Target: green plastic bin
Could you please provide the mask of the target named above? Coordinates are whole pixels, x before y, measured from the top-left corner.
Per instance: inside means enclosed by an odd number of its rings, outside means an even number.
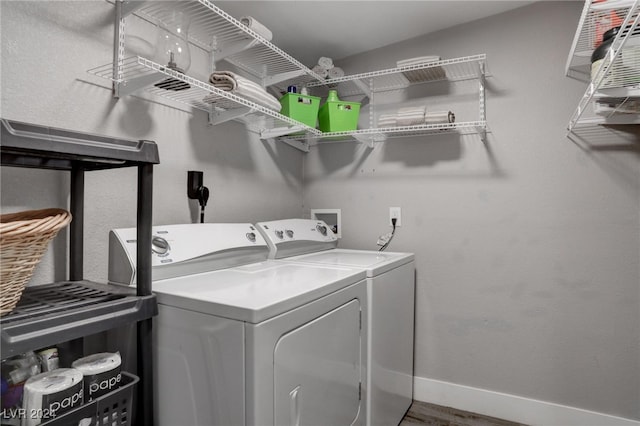
[[[279,100],[282,107],[281,114],[291,118],[313,128],[316,128],[319,108],[321,98],[312,96],[293,93],[287,93]]]
[[[336,93],[332,89],[329,93],[327,100],[320,108],[318,117],[319,121],[319,129],[323,132],[336,132],[356,130],[358,125],[358,121],[361,103],[357,102],[348,102],[339,100]]]

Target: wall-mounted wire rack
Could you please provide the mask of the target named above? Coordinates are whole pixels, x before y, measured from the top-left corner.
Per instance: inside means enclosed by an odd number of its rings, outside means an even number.
[[[252,122],[263,116],[268,119],[258,120],[265,125],[259,128],[253,125],[252,130],[260,132],[260,138],[267,139],[290,133],[304,132],[315,136],[319,131],[282,115],[275,111],[230,92],[223,90],[140,56],[125,57],[125,20],[132,14],[155,25],[165,25],[171,14],[176,11],[186,14],[190,21],[189,40],[190,44],[207,52],[210,56],[213,71],[216,62],[224,59],[257,79],[266,87],[272,86],[277,87],[290,84],[303,85],[322,78],[311,70],[263,37],[207,0],[185,1],[167,1],[127,2],[115,0],[116,16],[116,30],[114,40],[114,62],[88,70],[87,72],[113,81],[113,91],[116,98],[142,91],[205,111],[209,114],[210,124],[217,124],[230,120]],[[155,85],[166,80],[170,77],[174,83],[188,85],[187,90],[166,90]],[[209,94],[215,94],[220,99],[213,103],[208,103],[203,100]]]
[[[391,138],[435,135],[448,133],[469,134],[479,134],[482,141],[486,142],[487,128],[485,98],[486,54],[449,59],[344,76],[319,82],[313,82],[306,85],[316,94],[321,96],[331,89],[337,90],[341,97],[362,96],[368,98],[370,128],[352,131],[323,133],[319,135],[288,135],[279,139],[307,152],[311,146],[327,143],[357,141],[372,147],[377,143],[386,141]],[[466,81],[475,79],[478,83],[478,119],[474,121],[450,123],[375,128],[376,105],[375,97],[377,93],[407,89],[415,85],[445,81],[452,82]]]
[[[567,62],[565,71],[567,76],[589,83],[569,122],[568,129],[570,133],[603,125],[608,126],[640,124],[640,0],[609,0],[601,2],[586,0]],[[617,25],[621,28],[615,38],[598,68],[592,73],[591,55],[601,41],[603,33],[608,27],[604,25]],[[604,132],[588,131],[580,134],[598,135]]]
[[[207,0],[181,1],[133,1],[113,0],[116,11],[116,25],[113,62],[91,69],[89,73],[112,81],[115,98],[143,91],[152,95],[207,112],[210,124],[218,124],[231,120],[244,122],[249,130],[259,134],[261,139],[276,138],[304,151],[324,140],[355,140],[370,145],[395,137],[438,134],[443,132],[478,133],[486,142],[485,92],[486,58],[484,54],[382,70],[326,80],[241,22]],[[221,90],[208,83],[181,73],[141,56],[125,57],[125,19],[131,15],[155,25],[166,25],[175,12],[181,12],[190,18],[189,43],[210,55],[213,72],[217,61],[225,60],[260,81],[264,87],[273,87],[278,91],[289,85],[306,86],[318,95],[337,87],[341,96],[365,95],[369,99],[370,128],[349,132],[324,133],[232,92]],[[479,108],[478,121],[388,128],[374,128],[374,93],[405,89],[413,85],[443,81],[455,81],[475,79],[479,82]],[[189,86],[183,90],[166,90],[156,85],[169,79],[177,86]],[[212,94],[218,97],[214,103],[207,102],[204,98]]]

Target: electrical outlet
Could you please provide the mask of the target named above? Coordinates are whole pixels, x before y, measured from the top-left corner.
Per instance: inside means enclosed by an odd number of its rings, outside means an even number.
[[[393,227],[392,220],[392,219],[396,218],[396,227],[402,226],[401,225],[401,208],[399,207],[390,207],[389,210],[389,225]]]

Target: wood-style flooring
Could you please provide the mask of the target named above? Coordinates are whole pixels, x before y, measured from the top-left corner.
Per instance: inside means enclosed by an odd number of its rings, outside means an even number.
[[[418,401],[414,401],[409,410],[403,419],[399,426],[422,426],[426,425],[435,426],[526,426],[519,423],[513,422],[447,407],[427,403]]]

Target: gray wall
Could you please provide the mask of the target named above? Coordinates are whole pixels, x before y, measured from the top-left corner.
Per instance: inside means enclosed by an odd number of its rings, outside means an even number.
[[[2,47],[1,90],[1,116],[5,118],[131,139],[148,139],[156,141],[159,148],[161,164],[155,168],[153,223],[158,224],[191,222],[195,210],[186,195],[186,170],[202,170],[211,195],[206,211],[206,222],[247,222],[301,216],[301,195],[302,153],[283,144],[263,143],[240,123],[228,123],[213,127],[207,125],[206,114],[172,107],[131,96],[116,101],[112,98],[109,81],[88,74],[86,70],[112,62],[114,6],[104,1],[60,2],[4,2],[0,2]],[[91,172],[86,174],[85,277],[96,280],[106,281],[108,231],[113,228],[135,226],[136,171],[131,168],[111,171]],[[68,175],[62,172],[19,169],[2,167],[2,213],[34,208],[66,207],[68,200]],[[64,278],[64,241],[58,237],[56,256],[50,251],[37,269],[34,284]],[[153,31],[139,23],[128,25],[129,45],[142,52],[155,40]],[[203,62],[195,52],[191,73],[206,74],[206,69],[196,68]]]
[[[542,2],[524,8],[352,57],[340,63],[348,73],[393,67],[398,59],[435,54],[448,58],[486,53],[492,77],[488,79],[487,112],[491,133],[485,146],[476,136],[394,139],[371,150],[362,145],[337,143],[316,148],[305,159],[304,208],[342,208],[343,248],[375,248],[376,237],[388,231],[389,206],[402,206],[402,225],[388,250],[416,252],[417,278],[415,375],[640,420],[640,218],[640,163],[637,128],[631,140],[609,139],[604,146],[583,149],[565,137],[567,123],[586,85],[564,76],[564,66],[581,12],[582,2]],[[435,88],[440,96],[450,89]],[[390,94],[392,103],[400,95]],[[459,95],[452,102],[455,111]],[[459,116],[463,121],[475,118]]]
[[[154,224],[189,222],[193,216],[185,192],[186,170],[204,170],[206,184],[213,190],[206,221],[251,221],[300,216],[311,208],[343,208],[343,247],[374,248],[377,236],[387,231],[388,206],[402,206],[403,223],[389,250],[416,252],[417,264],[416,372],[418,376],[524,396],[640,420],[640,299],[639,231],[640,171],[637,144],[613,139],[613,146],[584,150],[564,137],[566,124],[585,86],[564,76],[564,65],[581,8],[581,2],[547,2],[354,57],[342,64],[350,73],[394,66],[397,59],[430,54],[452,57],[487,53],[491,77],[488,82],[487,105],[491,133],[486,146],[476,136],[397,139],[370,150],[355,144],[334,144],[317,148],[304,158],[304,189],[302,185],[303,156],[283,144],[263,144],[236,122],[208,128],[204,113],[192,113],[132,96],[114,102],[107,83],[87,74],[86,70],[112,61],[112,5],[104,2],[5,2],[0,2],[2,55],[0,115],[7,118],[122,137],[152,139],[158,142],[162,163],[156,169],[154,192]],[[87,174],[86,276],[98,280],[105,280],[107,230],[135,224],[135,171],[125,169]],[[69,177],[60,172],[1,168],[2,212],[67,205]],[[64,275],[64,258],[58,249],[56,258],[50,253],[39,268],[35,282],[46,282]],[[144,32],[132,42],[143,51]],[[440,96],[457,87],[440,87]]]

